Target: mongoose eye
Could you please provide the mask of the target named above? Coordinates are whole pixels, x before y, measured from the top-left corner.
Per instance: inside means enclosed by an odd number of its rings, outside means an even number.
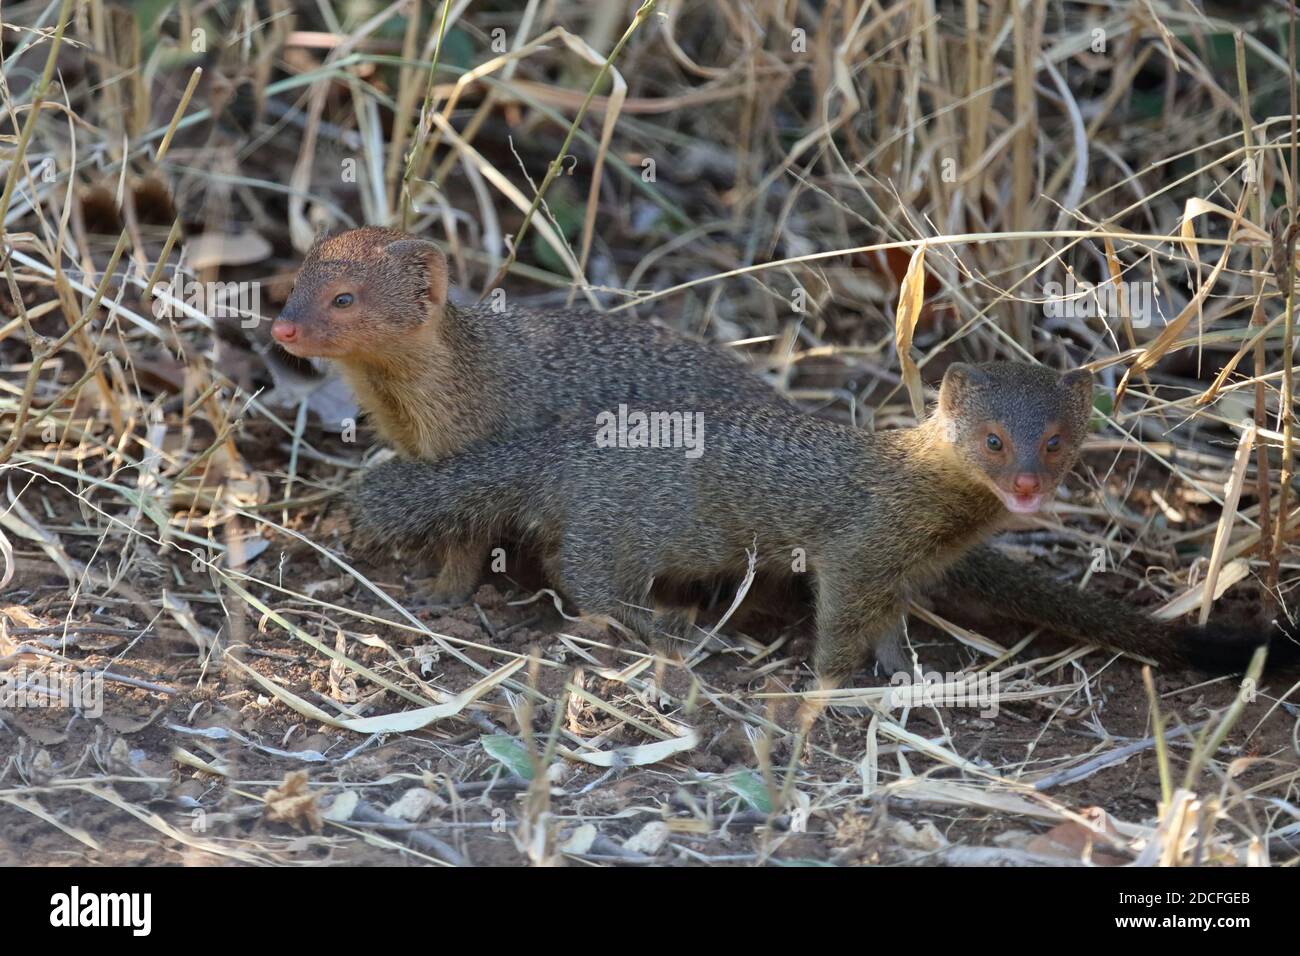
[[[996,452],[1002,450],[1003,444],[1000,438],[994,434],[989,434],[986,439],[986,445],[989,450]]]
[[[1059,451],[1061,440],[1059,435],[1054,435],[1046,442],[1046,450],[1049,452]]]
[[[333,302],[334,307],[341,308],[347,308],[353,303],[354,299],[353,295],[349,293],[342,293],[335,296]]]

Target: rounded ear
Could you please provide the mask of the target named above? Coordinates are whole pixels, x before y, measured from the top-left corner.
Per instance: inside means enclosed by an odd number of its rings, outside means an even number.
[[[328,230],[325,226],[319,226],[314,233],[312,243],[304,257],[302,265],[304,266],[308,263],[319,259],[323,245],[331,237]]]
[[[944,385],[950,383],[959,386],[973,383],[981,374],[978,366],[969,363],[955,362],[949,366],[944,375],[943,380]]]
[[[431,304],[439,309],[446,304],[448,286],[448,270],[445,255],[435,243],[422,239],[410,238],[393,241],[384,247],[384,254],[400,262],[412,264],[423,263],[428,278],[428,293]]]
[[[1093,374],[1089,369],[1079,368],[1062,374],[1058,383],[1071,394],[1077,397],[1084,409],[1091,409],[1093,398]]]
[[[984,379],[984,372],[976,365],[958,362],[949,366],[942,379],[940,390],[940,407],[947,409],[952,409],[968,389]]]
[[[1064,373],[1057,382],[1069,397],[1069,401],[1074,403],[1075,414],[1083,425],[1079,426],[1086,428],[1088,419],[1092,417],[1092,372],[1085,368],[1075,368],[1074,371]]]

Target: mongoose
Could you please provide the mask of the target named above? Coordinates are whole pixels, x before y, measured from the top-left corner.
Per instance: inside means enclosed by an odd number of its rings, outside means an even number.
[[[455,306],[448,301],[447,259],[434,243],[391,230],[366,226],[319,241],[305,258],[288,301],[271,328],[274,339],[298,357],[324,357],[338,362],[364,410],[382,435],[401,455],[438,460],[482,439],[542,426],[583,410],[615,410],[620,403],[648,410],[683,408],[708,398],[744,403],[779,403],[785,400],[721,348],[692,341],[642,320],[578,310],[538,311]],[[436,602],[453,602],[470,596],[488,551],[489,539],[477,534],[444,542],[443,564],[430,597]]]
[[[703,454],[693,459],[674,448],[601,447],[593,420],[575,421],[476,447],[438,464],[396,460],[372,469],[352,492],[352,523],[365,541],[419,546],[432,529],[484,535],[508,525],[524,531],[541,545],[548,574],[587,613],[606,616],[649,638],[657,624],[646,604],[650,583],[658,578],[695,578],[744,573],[752,551],[761,570],[788,573],[802,555],[816,591],[815,670],[829,686],[845,682],[871,650],[890,669],[903,663],[895,639],[907,599],[935,583],[996,603],[999,609],[1078,639],[1175,663],[1230,669],[1243,665],[1265,634],[1220,632],[1157,622],[1119,602],[1075,592],[980,545],[1011,511],[1031,514],[1048,498],[1076,459],[1091,412],[1092,378],[1085,369],[1064,373],[1018,362],[950,366],[934,413],[919,426],[872,434],[773,407],[703,403]],[[1296,644],[1279,634],[1274,655],[1295,657]]]

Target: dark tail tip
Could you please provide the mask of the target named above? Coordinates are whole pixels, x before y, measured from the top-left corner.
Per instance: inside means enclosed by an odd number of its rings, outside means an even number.
[[[1270,622],[1256,628],[1241,628],[1212,623],[1204,627],[1186,627],[1179,629],[1176,639],[1176,649],[1181,659],[1197,670],[1215,674],[1237,674],[1246,670],[1256,650],[1262,645],[1267,645],[1266,672],[1300,664],[1300,638],[1275,622]]]

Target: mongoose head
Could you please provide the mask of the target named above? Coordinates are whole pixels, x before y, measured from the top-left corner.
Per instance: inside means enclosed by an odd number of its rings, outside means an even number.
[[[936,417],[957,456],[995,492],[1010,512],[1035,513],[1073,465],[1085,436],[1092,406],[1092,372],[1082,369],[1058,374],[1042,366],[1011,362],[1000,362],[975,365],[956,363],[947,370],[942,383]]]
[[[393,230],[365,226],[318,241],[305,258],[288,301],[272,327],[272,335],[288,352],[301,357],[316,357],[384,363],[386,358],[409,351],[414,339],[443,317],[448,285],[446,259],[434,243]]]

